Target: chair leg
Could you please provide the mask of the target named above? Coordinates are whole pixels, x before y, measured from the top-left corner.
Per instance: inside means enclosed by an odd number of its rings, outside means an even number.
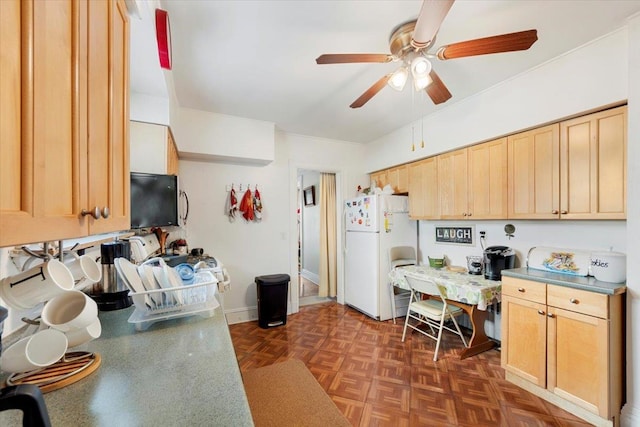
[[[438,353],[442,335],[444,327],[444,322],[445,318],[444,313],[441,317],[440,325],[438,334],[437,339],[435,351],[433,360],[437,362]]]
[[[450,316],[458,333],[465,347],[469,347],[468,346],[459,326],[457,320],[456,322],[455,316]]]
[[[391,302],[391,306],[393,323],[396,324],[396,312],[395,301],[394,286],[390,281],[389,285],[390,289]]]
[[[411,305],[414,299],[415,295],[412,289],[409,304],[409,305],[407,309],[407,313],[405,317],[405,321],[403,331],[402,340],[400,341],[404,342],[411,312]]]

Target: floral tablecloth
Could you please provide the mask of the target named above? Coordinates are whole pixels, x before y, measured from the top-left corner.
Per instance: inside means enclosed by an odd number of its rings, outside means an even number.
[[[465,272],[455,272],[447,270],[446,268],[440,269],[431,268],[427,266],[420,266],[412,265],[408,266],[397,267],[390,271],[389,276],[392,284],[397,287],[408,290],[410,289],[406,276],[421,280],[431,280],[445,290],[447,299],[461,302],[472,305],[476,305],[479,310],[486,310],[488,306],[495,302],[499,302],[501,298],[501,281],[486,280],[483,275],[471,275]]]

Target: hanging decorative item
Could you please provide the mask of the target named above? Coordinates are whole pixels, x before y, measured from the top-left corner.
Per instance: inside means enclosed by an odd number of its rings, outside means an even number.
[[[238,208],[237,199],[234,186],[232,183],[229,193],[229,197],[227,199],[225,209],[225,213],[228,217],[230,222],[235,222],[235,215]]]
[[[252,221],[259,222],[262,220],[263,205],[260,193],[256,184],[254,192],[251,189],[249,184],[242,195],[239,205],[234,184],[226,186],[227,192],[229,193],[225,203],[225,214],[228,218],[230,222],[234,222],[236,218],[236,213],[239,211],[242,217],[248,222]],[[239,192],[243,193],[243,186],[241,183],[239,187]]]
[[[262,217],[262,203],[260,194],[256,184],[255,190],[253,196],[254,216],[254,220],[257,221],[261,221]]]

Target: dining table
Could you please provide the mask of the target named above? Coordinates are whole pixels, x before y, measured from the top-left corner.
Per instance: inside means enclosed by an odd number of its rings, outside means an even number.
[[[434,268],[422,265],[397,266],[389,272],[389,278],[393,286],[407,290],[412,290],[406,278],[435,282],[440,287],[447,302],[462,309],[469,317],[472,328],[472,336],[466,348],[459,353],[460,359],[464,359],[494,348],[497,344],[486,335],[484,325],[488,315],[487,309],[501,300],[501,281],[497,281],[485,279],[483,275],[468,274],[466,270],[462,271],[446,267],[440,268]]]

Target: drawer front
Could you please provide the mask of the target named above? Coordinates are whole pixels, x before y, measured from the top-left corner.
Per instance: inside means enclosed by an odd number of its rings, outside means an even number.
[[[546,284],[538,282],[503,276],[502,279],[502,294],[542,304],[546,304]]]
[[[547,304],[551,306],[604,319],[608,319],[609,315],[608,310],[608,296],[606,295],[572,288],[553,285],[548,285],[547,290]]]

